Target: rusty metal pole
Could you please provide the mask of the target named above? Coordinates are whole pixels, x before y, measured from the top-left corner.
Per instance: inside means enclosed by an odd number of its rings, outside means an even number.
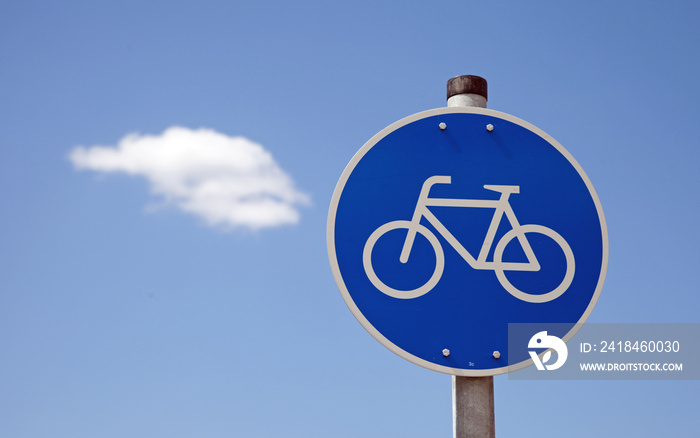
[[[453,438],[495,438],[494,386],[492,376],[478,377],[472,377],[452,376],[453,420]],[[452,78],[447,82],[447,101],[448,107],[477,107],[486,108],[487,97],[487,81],[479,76],[465,75]]]
[[[487,90],[487,81],[479,76],[469,75],[452,77],[447,83],[447,103],[448,107],[475,107],[486,108],[488,95]]]

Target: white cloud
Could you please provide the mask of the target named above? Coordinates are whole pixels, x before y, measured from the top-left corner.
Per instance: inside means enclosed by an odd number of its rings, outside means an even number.
[[[158,136],[130,134],[121,139],[116,146],[75,147],[70,154],[70,159],[77,169],[86,169],[104,173],[119,172],[145,177],[149,181],[152,192],[182,210],[204,218],[209,225],[227,228],[242,228],[257,229],[297,223],[300,216],[295,206],[309,202],[309,197],[295,188],[292,180],[277,164],[270,153],[260,145],[242,137],[230,137],[209,129],[192,130],[181,127],[171,127]]]

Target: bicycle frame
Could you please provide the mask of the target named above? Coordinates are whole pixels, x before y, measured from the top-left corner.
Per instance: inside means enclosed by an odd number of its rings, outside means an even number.
[[[407,263],[421,219],[425,217],[429,222],[472,268],[483,270],[538,271],[540,266],[530,245],[509,202],[509,195],[519,193],[519,186],[501,185],[484,185],[485,189],[497,192],[501,194],[500,198],[496,200],[480,199],[465,199],[433,198],[429,197],[430,190],[434,184],[451,184],[451,176],[436,175],[427,179],[423,184],[400,257],[401,263]],[[472,208],[491,208],[495,209],[493,216],[481,248],[477,257],[472,256],[429,209],[430,206]],[[497,267],[496,262],[486,260],[491,249],[499,225],[504,213],[515,233],[527,258],[528,262],[500,262]]]

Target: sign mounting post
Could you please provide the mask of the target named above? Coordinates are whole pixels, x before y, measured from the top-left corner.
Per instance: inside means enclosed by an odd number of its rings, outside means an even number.
[[[493,376],[471,377],[452,375],[453,426],[453,438],[495,438],[495,417]],[[475,107],[486,108],[488,96],[487,91],[487,81],[479,76],[466,75],[452,78],[447,83],[447,101],[448,107]]]

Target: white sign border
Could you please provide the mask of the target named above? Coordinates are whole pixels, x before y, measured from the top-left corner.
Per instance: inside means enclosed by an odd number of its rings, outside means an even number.
[[[327,221],[327,247],[332,273],[344,301],[360,324],[377,340],[392,352],[412,363],[431,370],[452,375],[474,377],[490,376],[504,374],[524,368],[533,364],[533,359],[528,359],[519,363],[498,368],[473,370],[449,367],[433,363],[409,353],[396,345],[384,336],[366,319],[353,300],[343,280],[337,260],[335,244],[335,224],[338,204],[346,183],[356,166],[368,151],[389,134],[410,123],[429,117],[458,113],[487,115],[514,123],[538,135],[558,150],[573,166],[584,182],[594,202],[601,226],[603,252],[600,276],[593,296],[581,318],[562,339],[566,343],[573,337],[590,315],[601,293],[607,270],[609,252],[607,227],[601,203],[590,180],[579,164],[569,152],[553,138],[537,127],[523,120],[505,113],[488,109],[475,107],[444,107],[423,111],[406,117],[388,126],[375,135],[361,147],[348,164],[341,175],[332,196]]]

